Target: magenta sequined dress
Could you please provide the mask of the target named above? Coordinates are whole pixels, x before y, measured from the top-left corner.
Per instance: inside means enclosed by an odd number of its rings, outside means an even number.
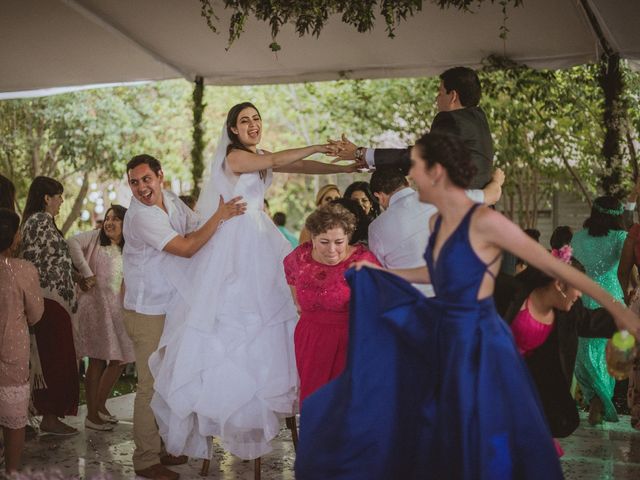
[[[532,316],[528,308],[529,299],[527,298],[524,307],[517,315],[511,325],[511,328],[517,348],[520,354],[526,357],[545,342],[553,329],[553,323],[547,324],[538,321]]]
[[[298,247],[285,258],[284,265],[288,284],[296,289],[296,298],[301,310],[300,319],[295,329],[294,340],[296,363],[300,379],[300,403],[313,392],[339,375],[344,370],[347,354],[348,337],[350,289],[344,277],[345,272],[351,264],[364,259],[379,265],[375,256],[364,246],[356,245],[350,256],[336,265],[325,265],[313,259],[311,242],[306,242]]]

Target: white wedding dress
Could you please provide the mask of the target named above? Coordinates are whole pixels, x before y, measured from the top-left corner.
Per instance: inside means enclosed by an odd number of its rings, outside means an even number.
[[[293,415],[296,407],[298,379],[293,346],[293,333],[298,317],[284,274],[283,259],[292,248],[263,210],[264,193],[272,178],[271,170],[263,180],[258,172],[234,176],[226,172],[219,158],[210,175],[226,174],[226,185],[203,189],[202,195],[216,196],[203,202],[215,206],[221,193],[227,201],[233,196],[242,196],[247,203],[246,213],[226,221],[203,248],[190,259],[172,258],[166,265],[167,275],[177,291],[166,317],[165,327],[157,350],[151,357],[149,363],[155,382],[155,391],[151,405],[167,450],[170,454],[211,459],[211,436],[219,437],[225,449],[242,459],[254,459],[271,451],[270,441],[279,433],[281,418]]]

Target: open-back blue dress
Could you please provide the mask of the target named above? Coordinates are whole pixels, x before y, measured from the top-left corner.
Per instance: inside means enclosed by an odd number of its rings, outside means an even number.
[[[481,479],[486,480],[515,479],[561,479],[562,472],[547,423],[527,368],[516,348],[508,325],[497,315],[492,297],[478,300],[477,295],[488,266],[476,255],[469,242],[469,224],[475,205],[443,245],[437,261],[433,261],[433,248],[440,226],[438,218],[425,254],[436,297],[428,299],[402,279],[386,272],[369,269],[346,272],[352,292],[348,361],[343,374],[307,398],[302,409],[300,438],[295,469],[297,480]]]

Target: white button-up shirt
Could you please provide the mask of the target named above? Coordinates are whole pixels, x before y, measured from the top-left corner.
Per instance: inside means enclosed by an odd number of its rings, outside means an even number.
[[[167,306],[175,290],[164,276],[160,267],[162,262],[170,254],[163,251],[165,246],[178,235],[185,235],[199,227],[199,217],[172,192],[163,190],[163,201],[166,211],[157,206],[146,206],[134,197],[124,218],[123,231],[125,242],[123,250],[123,265],[125,288],[124,307],[142,314],[153,315],[165,314]]]
[[[408,187],[393,194],[390,198],[388,208],[369,225],[369,247],[384,267],[392,269],[414,268],[426,265],[424,255],[430,234],[429,221],[431,216],[438,211],[434,205],[419,202],[418,193]],[[433,296],[433,289],[431,285],[417,284],[413,285],[427,296]]]

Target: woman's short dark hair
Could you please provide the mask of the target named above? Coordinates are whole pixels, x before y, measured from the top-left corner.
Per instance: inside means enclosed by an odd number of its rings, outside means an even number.
[[[388,195],[396,191],[401,188],[407,187],[409,184],[404,173],[399,168],[389,166],[385,167],[376,168],[375,172],[371,175],[370,182],[370,188],[373,193],[383,193]]]
[[[104,229],[105,225],[106,217],[112,210],[116,217],[123,221],[127,210],[126,208],[120,205],[116,204],[112,204],[110,208],[105,212],[105,219],[102,224],[100,229],[99,236],[100,246],[107,246],[111,245],[111,239],[107,235]],[[118,244],[121,250],[124,246],[125,242],[123,234],[119,243]]]
[[[550,245],[552,249],[559,249],[566,245],[570,245],[573,237],[573,232],[570,226],[558,226],[553,232],[550,239]]]
[[[135,156],[128,162],[126,167],[127,173],[138,166],[144,164],[148,165],[151,170],[158,176],[162,170],[161,163],[154,157],[148,154],[141,154]]]
[[[356,181],[349,185],[346,189],[343,196],[344,198],[351,199],[352,194],[357,191],[362,191],[366,196],[370,202],[372,207],[370,212],[368,216],[371,220],[375,219],[380,213],[381,211],[379,203],[377,199],[373,194],[370,186],[368,182],[364,181]]]
[[[477,74],[474,70],[467,67],[455,67],[447,70],[439,75],[447,94],[453,90],[457,92],[461,104],[465,107],[477,106],[481,97],[481,85]]]
[[[20,218],[18,214],[7,208],[0,208],[0,252],[7,250],[12,244],[20,225]]]
[[[350,239],[356,229],[356,216],[346,208],[337,202],[332,202],[319,207],[306,218],[305,226],[310,233],[314,237],[334,228],[341,228]]]
[[[14,184],[5,176],[0,174],[0,208],[3,208],[15,211],[15,200],[16,192]]]
[[[45,195],[53,196],[64,192],[64,188],[62,184],[56,180],[52,178],[44,176],[37,176],[32,182],[29,189],[22,220],[23,224],[32,214],[44,211],[46,206],[45,199]]]
[[[241,111],[247,108],[254,108],[260,117],[261,117],[260,113],[256,107],[250,102],[244,102],[235,105],[229,110],[226,121],[226,127],[228,136],[230,140],[230,144],[227,148],[227,154],[233,150],[238,149],[250,152],[250,151],[246,146],[242,144],[237,134],[232,131],[232,128],[236,128],[239,115]]]
[[[416,143],[415,147],[420,158],[423,159],[427,167],[430,168],[439,163],[447,172],[450,181],[460,188],[467,189],[477,172],[477,168],[472,162],[469,151],[459,139],[450,135],[434,133],[427,133],[420,138]]]
[[[614,197],[610,196],[602,196],[595,199],[593,203],[590,216],[584,222],[583,227],[587,229],[590,236],[597,237],[607,236],[610,230],[624,230],[623,214],[624,210],[620,201]]]

